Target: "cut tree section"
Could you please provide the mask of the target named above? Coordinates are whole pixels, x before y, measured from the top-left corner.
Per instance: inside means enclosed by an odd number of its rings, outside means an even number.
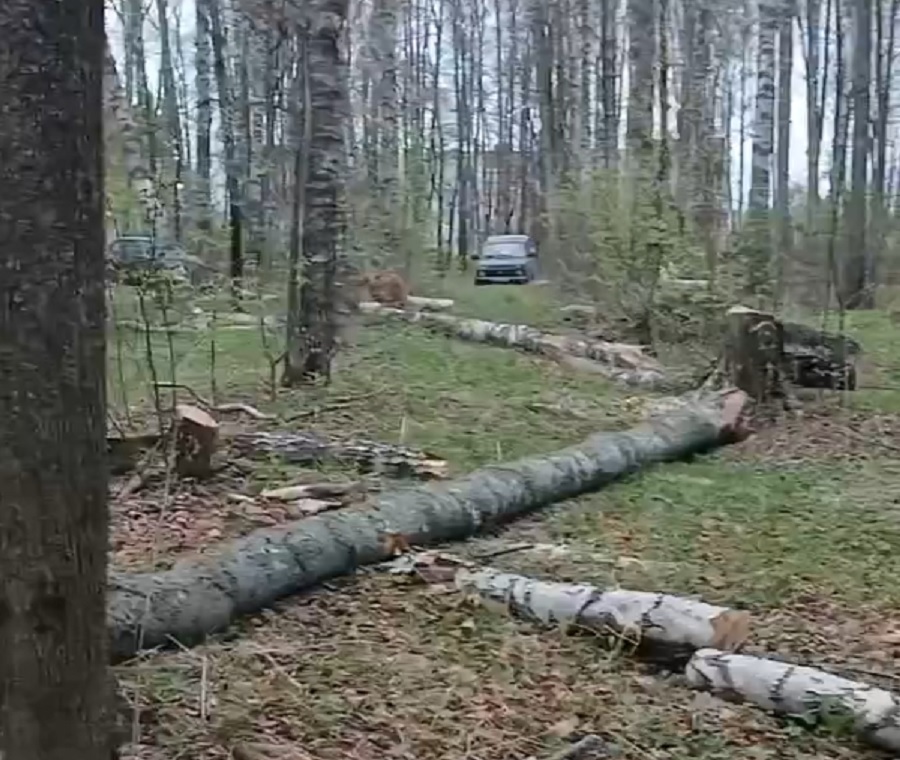
[[[175,461],[177,473],[182,477],[207,478],[212,474],[212,459],[218,439],[218,423],[210,414],[195,406],[179,403],[175,408]]]
[[[849,721],[862,739],[876,746],[896,753],[900,752],[900,697],[888,691],[812,668],[746,655],[729,654],[715,649],[701,649],[694,654],[686,669],[687,682],[694,688],[711,691],[734,700],[747,701],[774,713],[801,718],[807,723],[818,724],[830,721]]]
[[[698,648],[711,647],[733,651],[743,644],[749,633],[749,614],[667,594],[624,590],[605,590],[591,585],[549,582],[485,568],[472,571],[464,568],[456,572],[455,582],[458,589],[476,594],[481,599],[499,604],[514,614],[548,625],[587,629],[605,635],[612,635],[652,659],[685,660]]]

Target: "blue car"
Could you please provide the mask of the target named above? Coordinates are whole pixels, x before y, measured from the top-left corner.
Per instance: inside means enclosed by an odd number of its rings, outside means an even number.
[[[528,235],[500,235],[487,237],[480,252],[472,257],[476,262],[475,285],[499,283],[527,284],[537,279],[538,270],[537,247],[535,241]]]

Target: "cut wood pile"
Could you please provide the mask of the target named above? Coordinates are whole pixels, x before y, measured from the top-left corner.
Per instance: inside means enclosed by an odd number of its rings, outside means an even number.
[[[349,465],[364,473],[374,473],[395,478],[438,479],[446,477],[448,473],[447,462],[429,454],[401,445],[361,439],[345,440],[329,438],[309,432],[253,432],[236,434],[230,438],[231,452],[254,459],[269,459],[274,457],[281,461],[296,465],[313,466],[328,462]]]
[[[512,614],[560,630],[584,630],[613,639],[613,644],[683,671],[685,681],[690,687],[736,701],[747,701],[770,712],[803,720],[812,726],[837,718],[846,721],[864,741],[893,753],[900,752],[900,698],[896,694],[814,668],[737,653],[750,638],[751,620],[748,613],[675,596],[619,589],[607,590],[588,585],[548,582],[478,566],[454,556],[434,551],[405,554],[386,565],[391,573],[412,575],[427,583],[453,587],[490,609]]]
[[[550,334],[526,325],[501,323],[460,317],[447,314],[391,308],[374,303],[361,304],[361,310],[376,316],[397,319],[413,324],[419,324],[458,339],[517,349],[526,352],[546,356],[574,368],[595,372],[624,385],[651,388],[663,388],[670,383],[661,365],[653,358],[647,355],[641,346]]]
[[[767,312],[737,306],[730,309],[727,315],[727,330],[719,368],[715,374],[719,379],[743,390],[759,403],[768,403],[787,396],[787,385],[838,390],[856,390],[856,363],[862,351],[860,344],[851,338],[830,333],[793,322],[784,322]]]
[[[620,477],[657,462],[673,460],[714,448],[732,440],[743,408],[744,394],[736,390],[677,403],[670,412],[628,431],[597,434],[577,445],[545,455],[479,470],[459,479],[383,493],[368,510],[333,512],[258,531],[224,546],[217,552],[179,561],[170,570],[153,573],[113,573],[110,578],[109,625],[113,654],[118,658],[130,657],[140,648],[167,644],[174,640],[186,645],[228,625],[237,616],[257,611],[282,597],[310,587],[330,577],[351,573],[358,567],[390,559],[399,541],[423,545],[463,538],[549,504],[599,488]]]

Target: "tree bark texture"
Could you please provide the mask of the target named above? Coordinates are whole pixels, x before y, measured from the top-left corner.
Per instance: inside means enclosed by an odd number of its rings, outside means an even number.
[[[386,493],[369,510],[337,512],[255,532],[226,546],[219,555],[184,560],[167,572],[114,575],[107,619],[115,658],[132,656],[141,646],[154,647],[176,639],[186,645],[228,625],[236,616],[249,613],[331,577],[352,572],[356,567],[390,559],[391,546],[385,537],[400,533],[411,545],[424,545],[468,537],[481,530],[545,506],[601,487],[620,477],[657,462],[674,460],[719,446],[730,439],[735,395],[732,391],[679,405],[669,416],[660,417],[628,431],[597,434],[579,444],[550,454],[485,468],[455,480]]]
[[[474,592],[480,599],[496,603],[521,617],[549,625],[565,625],[617,637],[658,661],[686,661],[696,649],[707,647],[734,650],[741,646],[749,633],[749,614],[708,604],[701,601],[664,594],[620,589],[606,590],[589,585],[543,581],[486,568],[475,570],[460,569],[455,576],[455,584],[462,592]]]
[[[887,691],[812,668],[748,655],[729,654],[715,649],[704,648],[697,651],[686,667],[687,680],[694,688],[711,691],[734,699],[745,700],[774,713],[793,716],[814,724],[824,723],[829,719],[846,719],[864,741],[895,754],[900,753],[900,696]]]
[[[342,51],[342,39],[348,13],[349,0],[316,0],[308,4],[306,28],[307,92],[309,142],[305,149],[307,157],[302,233],[303,272],[296,312],[290,315],[282,383],[288,386],[320,379],[330,380],[331,362],[336,349],[336,323],[334,309],[338,265],[346,229],[346,165],[344,129],[349,110],[346,58]]]
[[[582,339],[545,333],[527,325],[496,323],[432,312],[400,310],[366,303],[366,311],[371,314],[420,324],[457,339],[512,348],[558,359],[561,355],[590,360],[610,379],[627,386],[662,387],[668,383],[663,368],[652,358],[644,355],[640,346]]]
[[[105,44],[102,0],[59,3],[55,0],[13,0],[0,6],[0,343],[0,607],[0,756],[13,760],[110,760],[111,695],[104,610],[108,540],[106,455],[103,158],[102,126]]]

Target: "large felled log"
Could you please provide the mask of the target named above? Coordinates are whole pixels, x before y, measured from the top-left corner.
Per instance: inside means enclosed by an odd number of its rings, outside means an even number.
[[[253,432],[236,434],[231,439],[232,450],[240,455],[252,458],[265,458],[274,457],[295,465],[317,465],[328,461],[353,465],[362,472],[371,472],[390,477],[427,479],[442,478],[447,475],[447,465],[445,461],[418,450],[399,445],[367,440],[341,440],[327,438],[306,432],[291,433],[281,432]]]
[[[425,545],[468,537],[481,530],[545,506],[595,489],[652,463],[674,460],[719,446],[726,441],[735,422],[732,403],[738,391],[716,395],[675,409],[670,417],[659,418],[627,431],[596,434],[580,444],[545,455],[484,468],[459,479],[382,494],[369,510],[330,513],[255,532],[224,547],[218,555],[181,560],[169,571],[140,574],[111,574],[108,613],[112,652],[119,658],[133,655],[140,646],[152,647],[176,640],[187,644],[228,625],[236,616],[256,611],[282,597],[363,565],[389,560],[393,546],[386,536],[403,535],[410,544]]]
[[[701,649],[694,654],[685,671],[689,684],[695,688],[712,691],[734,699],[745,700],[778,714],[800,717],[814,724],[835,716],[848,718],[861,738],[874,745],[895,753],[900,752],[900,696],[887,691],[812,668],[746,655],[729,654],[715,649]]]
[[[363,304],[360,309],[370,314],[387,317],[425,326],[458,339],[507,347],[554,358],[569,356],[593,361],[604,375],[615,381],[628,386],[661,387],[668,383],[663,369],[655,359],[646,355],[640,346],[582,339],[547,333],[526,325],[498,323],[424,311],[413,311],[386,307],[379,304]]]
[[[454,576],[458,590],[474,592],[482,599],[501,604],[515,614],[548,625],[569,625],[619,637],[654,659],[685,660],[697,649],[707,647],[733,651],[744,643],[749,632],[749,617],[747,613],[673,595],[619,589],[605,590],[590,585],[548,582],[486,568],[471,570],[461,568]]]

